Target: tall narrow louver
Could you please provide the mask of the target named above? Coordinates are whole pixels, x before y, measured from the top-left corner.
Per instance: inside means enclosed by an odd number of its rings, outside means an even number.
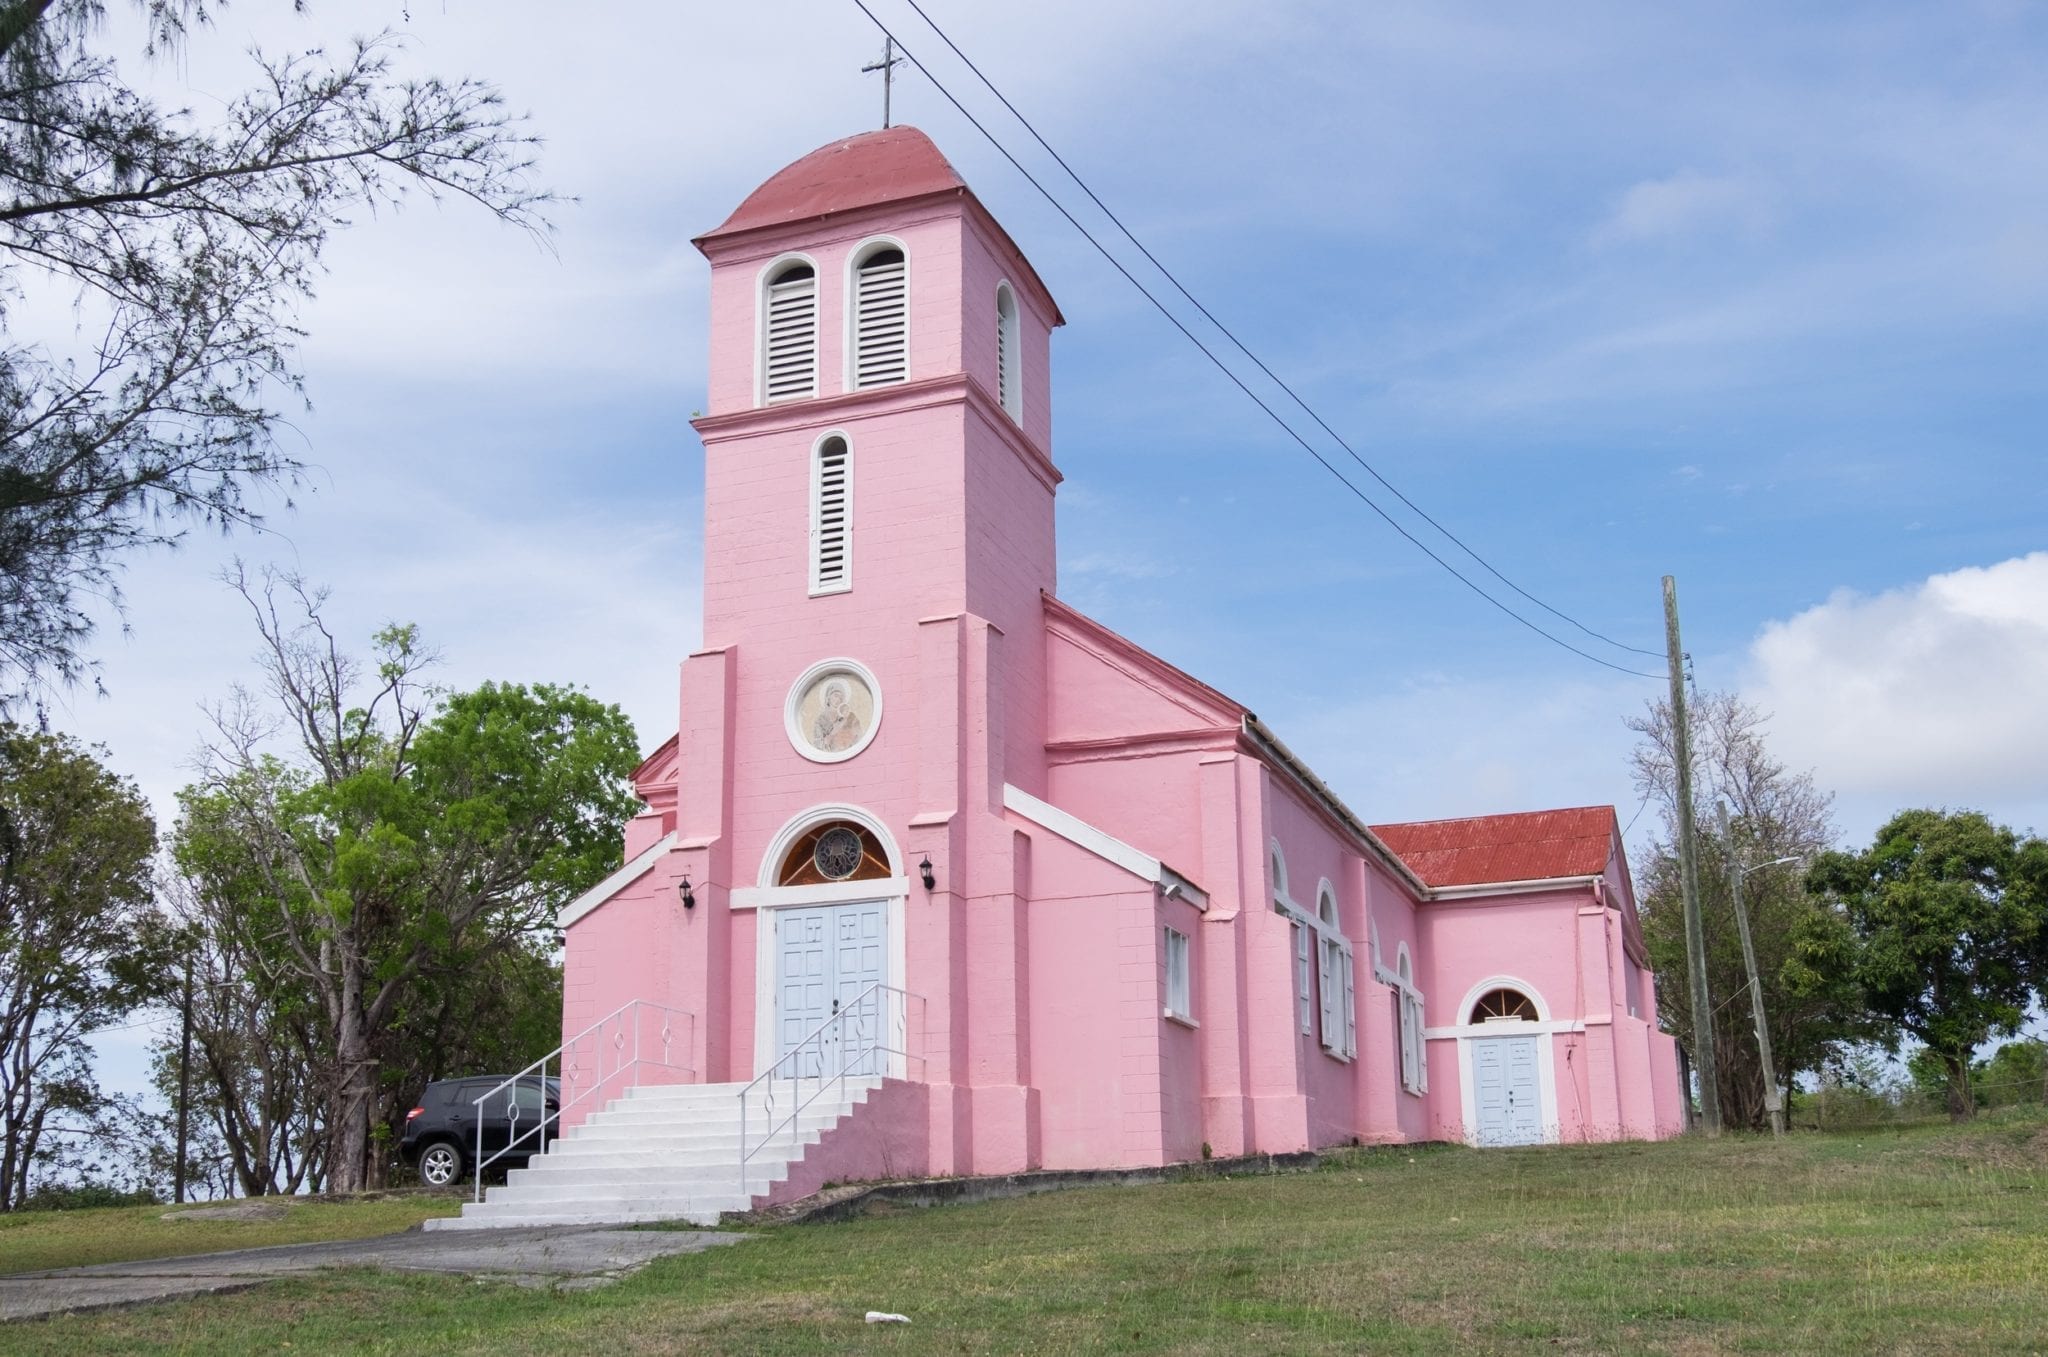
[[[767,403],[807,398],[817,395],[817,289],[815,272],[809,265],[797,264],[785,268],[766,287],[764,327],[765,331],[764,394]]]
[[[813,594],[843,590],[850,587],[850,521],[851,517],[850,454],[846,440],[833,435],[820,443],[814,457],[812,505],[810,590]]]
[[[854,346],[853,385],[857,389],[905,381],[908,374],[907,350],[908,328],[906,260],[901,250],[887,246],[868,255],[857,268],[855,280],[853,339]]]

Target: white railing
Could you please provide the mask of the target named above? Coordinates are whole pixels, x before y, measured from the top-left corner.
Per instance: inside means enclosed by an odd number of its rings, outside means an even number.
[[[911,1053],[907,1037],[910,1005],[918,1004],[922,1026],[924,999],[892,986],[876,983],[836,1007],[833,1015],[797,1043],[739,1092],[741,1123],[739,1175],[741,1195],[748,1198],[747,1171],[750,1161],[786,1130],[793,1129],[800,1114],[836,1083],[842,1095],[847,1078],[907,1076],[907,1063],[914,1058],[923,1072],[923,1052]],[[767,1128],[754,1137],[749,1120],[757,1120]],[[762,1106],[760,1119],[752,1118],[757,1093]]]
[[[559,1124],[563,1115],[609,1087],[621,1092],[635,1086],[647,1072],[659,1071],[686,1076],[695,1072],[686,1062],[694,1043],[694,1017],[689,1012],[635,999],[600,1020],[475,1100],[476,1136],[472,1158],[475,1200],[482,1201],[484,1168],[531,1142],[525,1154],[545,1150],[548,1126]],[[487,1104],[508,1091],[506,1144],[486,1157],[483,1149]],[[522,1112],[516,1090],[523,1085],[536,1085],[541,1093],[539,1116],[530,1129],[519,1129]],[[553,1110],[548,1107],[551,1083],[556,1096]]]

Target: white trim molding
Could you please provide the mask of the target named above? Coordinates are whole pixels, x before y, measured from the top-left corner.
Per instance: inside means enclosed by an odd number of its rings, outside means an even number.
[[[564,929],[592,913],[634,881],[651,870],[658,860],[676,846],[678,835],[672,831],[561,909],[557,914],[556,928]]]
[[[1070,814],[1006,782],[1003,789],[1003,805],[1008,810],[1148,882],[1206,912],[1210,903],[1206,891],[1166,864]]]
[[[1580,889],[1596,886],[1603,878],[1597,875],[1529,879],[1431,888],[1427,896],[1429,900],[1454,901],[1495,895],[1522,894]]]
[[[901,899],[908,896],[910,888],[909,878],[896,877],[881,879],[873,878],[784,887],[755,887],[735,888],[729,894],[730,909],[737,911],[747,911],[765,908],[819,905],[887,899]]]

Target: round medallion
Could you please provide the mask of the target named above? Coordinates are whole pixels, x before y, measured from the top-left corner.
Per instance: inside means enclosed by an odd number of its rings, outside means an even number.
[[[842,826],[830,829],[818,839],[813,852],[813,862],[819,874],[828,880],[837,881],[851,877],[861,864],[863,853],[860,837],[851,829]]]
[[[806,758],[818,762],[838,762],[857,756],[873,738],[881,718],[881,698],[871,673],[852,660],[834,659],[810,667],[791,688],[785,712],[786,730],[795,749]]]

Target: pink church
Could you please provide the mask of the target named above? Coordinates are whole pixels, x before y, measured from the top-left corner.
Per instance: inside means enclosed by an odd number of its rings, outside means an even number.
[[[831,143],[772,176],[697,244],[712,268],[708,412],[694,422],[705,448],[704,647],[681,665],[678,731],[634,775],[645,809],[628,827],[622,869],[565,910],[564,1125],[574,1128],[460,1223],[687,1217],[800,1196],[831,1180],[1138,1166],[1349,1144],[1441,1140],[1500,1145],[1673,1135],[1685,1122],[1675,1046],[1662,1034],[1617,822],[1609,807],[1370,826],[1249,710],[1058,600],[1048,340],[1063,317],[1032,265],[924,134],[902,127]]]

